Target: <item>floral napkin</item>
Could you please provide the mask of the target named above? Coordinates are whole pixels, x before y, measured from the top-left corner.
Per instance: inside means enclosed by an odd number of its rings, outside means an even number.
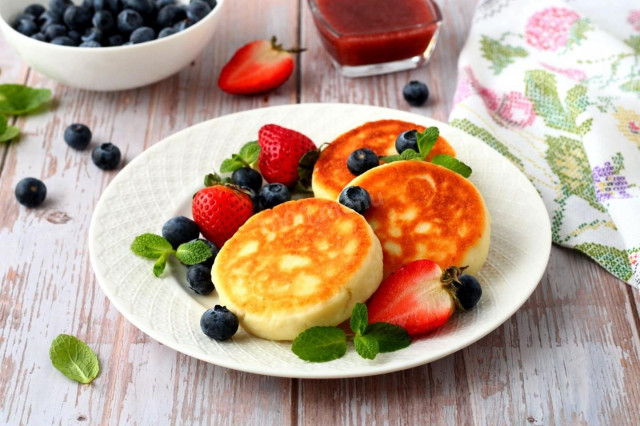
[[[551,0],[485,0],[478,3],[469,37],[459,59],[459,80],[449,123],[481,139],[515,164],[534,184],[544,201],[550,216],[553,242],[583,252],[623,281],[640,288],[640,50],[640,4],[638,0],[629,1],[577,0],[570,2]]]

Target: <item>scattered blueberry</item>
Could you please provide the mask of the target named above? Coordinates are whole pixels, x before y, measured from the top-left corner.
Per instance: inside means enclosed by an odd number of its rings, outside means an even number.
[[[163,28],[158,34],[158,39],[170,36],[179,32],[178,30],[172,27],[165,27],[167,28]]]
[[[259,192],[262,185],[262,177],[259,172],[255,170],[248,167],[243,167],[238,169],[233,172],[231,177],[232,181],[235,185],[247,187]]]
[[[69,6],[65,11],[63,17],[63,21],[69,29],[74,30],[84,30],[91,24],[92,14],[90,10],[81,6]]]
[[[70,46],[77,46],[77,44],[70,37],[66,36],[61,36],[53,39],[50,43],[55,45]]]
[[[370,149],[366,148],[362,148],[352,152],[349,156],[347,162],[347,167],[351,173],[357,176],[379,165],[379,161],[378,157],[375,152]]]
[[[36,39],[36,40],[46,42],[47,40],[47,38],[43,33],[39,32],[37,33],[32,35],[31,38]]]
[[[64,139],[67,144],[72,148],[78,150],[83,150],[87,147],[90,142],[92,137],[92,133],[88,126],[78,123],[74,123],[66,128],[64,135]]]
[[[21,18],[16,22],[14,24],[14,29],[20,33],[26,36],[30,37],[38,32],[38,26],[33,20],[25,18]]]
[[[92,160],[96,166],[104,170],[111,170],[116,168],[119,164],[121,160],[121,154],[119,148],[111,143],[103,143],[95,148],[92,152]]]
[[[29,177],[19,181],[15,189],[15,195],[19,203],[27,207],[31,208],[39,206],[45,200],[47,191],[44,183],[38,179]]]
[[[197,22],[201,20],[211,11],[211,7],[204,1],[198,0],[194,0],[187,6],[187,15],[188,19],[194,22]]]
[[[196,239],[200,241],[201,241],[208,245],[210,249],[211,253],[211,257],[200,264],[204,265],[210,268],[213,266],[215,259],[219,253],[219,249],[211,242],[207,240],[200,238]]]
[[[259,194],[259,199],[261,208],[265,209],[269,209],[274,207],[287,201],[291,200],[291,195],[289,190],[284,184],[278,183],[270,183],[260,189]]]
[[[211,268],[201,264],[197,264],[189,267],[188,266],[186,278],[190,288],[195,292],[202,295],[210,294],[214,289],[211,276]]]
[[[123,36],[119,34],[114,34],[116,35],[109,36],[108,39],[108,46],[120,46],[124,44],[125,40]]]
[[[95,27],[93,27],[88,30],[87,31],[81,38],[83,42],[87,42],[91,41],[100,43],[101,44],[103,40],[103,35],[102,31]]]
[[[364,188],[357,186],[348,186],[340,193],[339,198],[339,203],[361,214],[368,210],[371,205],[371,199],[369,194]]]
[[[226,340],[232,337],[237,332],[239,325],[238,317],[223,306],[215,305],[215,307],[206,311],[201,318],[200,325],[204,334],[216,340]]]
[[[183,216],[178,216],[166,221],[162,228],[162,236],[169,241],[175,250],[180,244],[182,244],[197,239],[200,233],[200,230],[197,224],[192,220]]]
[[[115,23],[115,19],[113,15],[110,11],[102,10],[97,12],[93,15],[92,22],[93,26],[103,32],[107,33],[115,29],[116,24]]]
[[[41,16],[45,11],[46,10],[43,5],[37,4],[33,4],[25,8],[25,13],[27,13],[37,18]]]
[[[148,27],[140,27],[132,32],[131,37],[130,35],[130,40],[133,44],[137,44],[147,42],[156,39],[156,32],[152,28]]]
[[[50,40],[52,40],[58,37],[67,36],[68,31],[66,27],[64,25],[60,24],[51,24],[47,26],[47,27],[44,31],[45,36]]]
[[[102,47],[102,46],[99,42],[90,40],[91,41],[86,41],[81,43],[79,46],[80,47],[86,47],[93,48]]]
[[[396,149],[399,154],[408,149],[411,149],[417,152],[419,151],[417,143],[417,130],[411,130],[401,133],[397,138],[395,144]]]
[[[410,105],[415,106],[420,106],[424,104],[428,99],[429,95],[429,91],[426,85],[419,81],[411,81],[403,87],[403,97]]]
[[[72,0],[49,0],[49,10],[53,16],[59,18],[57,19],[62,19],[62,17],[67,8],[73,5]]]
[[[482,289],[478,280],[474,276],[467,274],[462,274],[458,279],[460,283],[455,283],[457,299],[464,310],[469,310],[476,306],[482,294]]]
[[[117,26],[120,31],[125,34],[129,34],[136,30],[144,25],[144,20],[142,16],[136,11],[131,9],[126,9],[118,14],[117,21]]]

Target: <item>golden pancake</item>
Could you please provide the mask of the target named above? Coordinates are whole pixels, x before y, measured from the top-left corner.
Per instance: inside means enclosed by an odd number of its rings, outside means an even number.
[[[250,218],[222,248],[216,259],[212,275],[221,303],[237,315],[243,328],[256,336],[273,340],[292,340],[301,332],[312,326],[337,325],[347,319],[356,303],[366,301],[377,288],[382,278],[382,249],[371,228],[362,216],[334,201],[313,198],[296,201],[291,201],[259,213]]]
[[[360,148],[368,148],[374,151],[377,155],[382,156],[398,154],[395,148],[396,137],[405,131],[415,129],[420,132],[424,130],[424,126],[397,120],[380,120],[366,123],[341,135],[323,150],[314,167],[312,179],[312,187],[315,197],[336,200],[341,191],[354,177],[347,167],[347,159],[352,152]],[[434,155],[445,154],[455,156],[455,151],[444,138],[440,137],[428,156],[429,161]]]
[[[471,182],[460,175],[440,166],[421,161],[399,161],[374,168],[353,179],[348,185],[364,187],[371,195],[372,205],[364,215],[382,244],[385,277],[409,262],[418,259],[428,259],[434,261],[443,269],[450,266],[469,266],[466,272],[473,274],[481,268],[487,257],[490,239],[490,216],[481,194]]]

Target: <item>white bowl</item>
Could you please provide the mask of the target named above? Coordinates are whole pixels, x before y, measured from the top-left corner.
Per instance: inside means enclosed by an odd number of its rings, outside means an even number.
[[[38,3],[48,7],[48,0],[0,0],[0,26],[7,41],[31,67],[43,74],[66,85],[88,90],[103,91],[114,91],[141,87],[161,80],[179,71],[193,61],[210,41],[226,1],[218,0],[218,4],[203,20],[183,31],[161,39],[135,45],[114,47],[88,48],[54,45],[24,36],[10,26],[14,19],[30,4]],[[189,0],[177,0],[186,4]]]

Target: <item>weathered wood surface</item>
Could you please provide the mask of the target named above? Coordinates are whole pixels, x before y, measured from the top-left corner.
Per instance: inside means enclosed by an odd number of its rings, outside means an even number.
[[[580,254],[554,247],[547,272],[531,299],[505,324],[476,344],[432,364],[401,372],[369,378],[337,380],[291,380],[241,373],[203,363],[164,347],[134,328],[113,308],[96,283],[88,260],[87,233],[93,207],[114,174],[101,172],[91,164],[88,153],[69,150],[61,138],[65,127],[72,122],[85,122],[93,128],[95,142],[112,141],[121,147],[126,160],[132,159],[150,145],[183,128],[209,118],[257,107],[299,102],[352,102],[406,109],[443,120],[447,119],[455,85],[456,58],[466,36],[475,1],[471,0],[440,1],[445,17],[442,38],[429,66],[416,71],[358,80],[344,79],[334,72],[320,45],[305,1],[279,0],[260,2],[237,0],[231,3],[211,46],[193,65],[175,76],[148,88],[111,94],[85,92],[66,88],[26,68],[0,36],[0,81],[52,88],[59,103],[53,111],[17,120],[23,132],[20,140],[0,149],[0,355],[0,424],[374,424],[640,424],[639,293],[620,283]],[[222,63],[244,42],[276,33],[287,45],[299,42],[309,49],[291,80],[267,97],[232,97],[217,90],[216,81]],[[50,366],[47,347],[58,333],[73,333],[87,342],[99,353],[103,374],[89,387],[68,381]],[[13,187],[24,176],[43,178],[49,189],[48,200],[41,209],[27,210],[14,203]],[[401,87],[411,78],[428,82],[432,95],[428,107],[411,109],[401,98]]]

